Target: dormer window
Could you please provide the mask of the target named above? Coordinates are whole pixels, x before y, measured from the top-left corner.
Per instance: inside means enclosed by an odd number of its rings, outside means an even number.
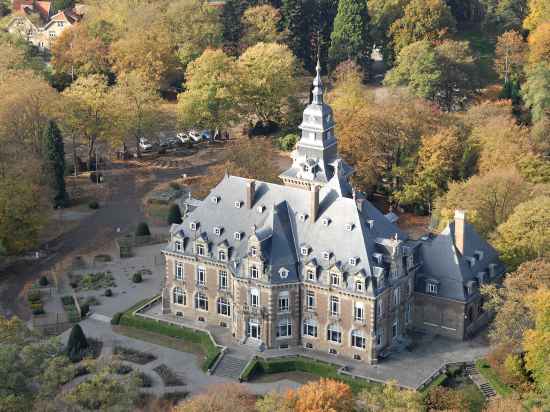
[[[192,231],[196,231],[198,229],[199,225],[199,223],[197,222],[190,222],[190,228]]]
[[[305,214],[301,213],[300,215],[299,213],[299,217],[298,215],[300,221],[303,222],[307,219],[307,214]]]
[[[309,247],[305,246],[301,247],[300,251],[302,256],[307,256],[309,253]]]
[[[314,269],[307,269],[306,273],[307,279],[308,281],[315,282],[316,280],[316,274]]]
[[[257,267],[255,265],[251,265],[249,269],[250,277],[253,279],[258,279],[259,275],[259,271]]]
[[[242,233],[240,232],[235,232],[234,235],[234,239],[238,241],[240,241],[242,238]]]
[[[347,223],[344,225],[344,229],[347,231],[352,231],[354,226],[352,223]]]
[[[323,259],[325,260],[329,260],[330,258],[331,253],[328,251],[324,251],[322,254]]]
[[[359,260],[355,257],[350,257],[348,261],[349,265],[354,266],[358,265],[357,264],[357,260]]]
[[[263,205],[261,205],[256,208],[258,209],[256,209],[259,214],[262,214],[264,212],[265,208],[265,206]]]
[[[220,227],[214,227],[213,231],[216,236],[220,236],[222,233],[223,229]]]
[[[254,246],[253,245],[250,249],[250,255],[254,257],[257,256],[257,248]]]
[[[431,281],[427,281],[426,286],[426,293],[434,295],[437,295],[438,293],[438,286],[437,282]]]
[[[477,250],[476,252],[475,250],[475,258],[479,261],[483,260],[484,254],[484,252],[482,251]]]
[[[383,255],[380,253],[375,253],[374,252],[373,257],[376,261],[378,265],[381,265],[383,262]]]
[[[323,226],[329,226],[330,222],[331,222],[330,218],[326,217],[322,219],[322,222]]]
[[[362,292],[363,290],[363,282],[361,281],[356,281],[355,286],[357,292]]]
[[[215,204],[219,203],[220,198],[218,197],[220,196],[215,196],[217,195],[211,197],[212,204],[213,203]]]
[[[332,273],[330,274],[331,280],[331,285],[334,286],[340,286],[340,275],[336,273]]]
[[[203,244],[199,243],[197,243],[196,246],[196,251],[197,255],[201,256],[205,256],[205,246]]]
[[[279,271],[279,276],[280,274],[281,279],[285,279],[288,278],[289,272],[287,269],[283,268],[282,267]]]
[[[218,251],[218,257],[220,261],[226,261],[227,259],[227,254],[226,250],[223,249]]]
[[[304,172],[309,172],[310,170],[309,166],[308,165],[304,165],[303,168]]]
[[[237,208],[240,209],[242,205],[242,202],[240,201],[235,201],[234,205],[236,209]]]
[[[177,252],[181,252],[183,248],[183,242],[180,240],[176,240],[174,244],[175,246],[175,251]]]

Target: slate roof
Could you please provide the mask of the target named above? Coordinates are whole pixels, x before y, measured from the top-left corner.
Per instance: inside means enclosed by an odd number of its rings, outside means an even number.
[[[491,264],[495,265],[495,276],[500,276],[505,270],[495,249],[477,233],[472,225],[465,221],[464,240],[464,256],[459,252],[455,245],[455,222],[451,222],[441,233],[434,238],[421,241],[420,253],[423,264],[417,277],[417,290],[425,293],[425,284],[428,279],[433,279],[439,282],[438,296],[463,301],[469,300],[466,290],[467,283],[471,281],[479,284],[480,273],[485,272],[489,277]],[[482,259],[476,258],[476,254]]]

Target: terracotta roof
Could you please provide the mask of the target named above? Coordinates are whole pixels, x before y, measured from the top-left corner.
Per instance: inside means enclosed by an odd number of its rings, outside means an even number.
[[[45,1],[35,1],[34,5],[35,9],[41,16],[45,21],[48,21],[50,16],[51,2]]]

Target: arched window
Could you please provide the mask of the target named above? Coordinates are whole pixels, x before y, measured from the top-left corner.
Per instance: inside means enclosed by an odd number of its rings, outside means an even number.
[[[328,326],[327,331],[327,340],[331,342],[337,343],[341,343],[341,330],[339,326],[334,324]]]
[[[195,308],[201,310],[208,311],[208,299],[206,295],[202,292],[198,292],[195,296]]]
[[[318,329],[317,322],[313,319],[308,319],[303,321],[303,335],[306,336],[313,337],[317,337],[318,335]]]
[[[217,302],[217,313],[221,315],[227,316],[231,316],[231,306],[229,300],[225,298],[221,297],[220,297]]]
[[[351,346],[355,348],[364,349],[366,348],[366,339],[361,331],[357,330],[353,330],[351,333]]]
[[[181,288],[176,286],[173,290],[173,303],[176,304],[182,305],[186,305],[186,295],[185,291]]]

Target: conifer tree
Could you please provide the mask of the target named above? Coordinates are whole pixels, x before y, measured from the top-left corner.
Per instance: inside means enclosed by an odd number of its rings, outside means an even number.
[[[181,211],[178,205],[176,204],[172,204],[169,209],[168,215],[167,218],[167,222],[169,225],[174,224],[181,224],[182,222],[182,216]]]
[[[241,17],[246,7],[247,2],[242,0],[227,0],[224,5],[222,13],[223,31],[223,36],[224,48],[229,55],[238,55],[239,42],[242,35],[243,27],[242,29]]]
[[[88,342],[80,325],[76,324],[72,328],[67,344],[67,348],[66,348],[69,359],[74,362],[77,362],[81,360],[83,356],[83,352],[88,346]]]
[[[288,45],[296,57],[302,61],[307,70],[313,70],[313,61],[311,58],[311,41],[310,31],[308,25],[308,9],[311,15],[312,5],[311,1],[305,0],[283,0],[281,8],[283,19],[283,28],[288,31]]]
[[[350,59],[354,61],[362,67],[365,72],[369,65],[372,47],[372,43],[369,37],[369,24],[370,20],[366,0],[340,0],[338,6],[338,11],[334,23],[334,28],[331,37],[331,45],[329,51],[330,63],[333,68],[343,61]]]
[[[45,138],[47,162],[47,171],[50,177],[50,182],[53,192],[53,204],[54,208],[62,207],[66,207],[68,202],[68,197],[65,186],[65,170],[64,147],[63,139],[60,131],[57,125],[54,121],[50,121],[45,133]]]

